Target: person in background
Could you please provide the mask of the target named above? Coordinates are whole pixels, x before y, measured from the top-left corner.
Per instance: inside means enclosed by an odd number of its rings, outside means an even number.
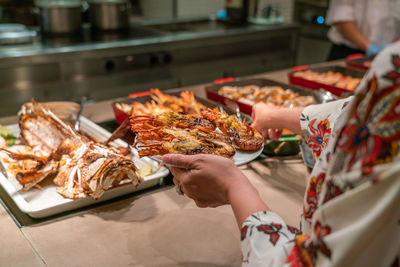
[[[300,229],[286,224],[283,219],[269,209],[245,175],[234,164],[231,160],[213,155],[165,155],[162,159],[170,168],[175,182],[185,195],[193,199],[198,207],[215,207],[226,204],[231,206],[241,232],[242,258],[243,266],[392,266],[400,252],[400,43],[396,43],[385,49],[375,57],[370,70],[363,79],[359,86],[355,96],[324,104],[314,105],[303,108],[284,108],[280,109],[263,104],[256,104],[253,108],[253,127],[265,133],[272,128],[286,128],[303,135],[317,159],[309,178],[304,198]]]
[[[328,33],[328,37],[333,44],[327,60],[333,60],[343,58],[351,54],[364,53],[367,55],[376,55],[380,50],[400,37],[400,0],[330,0],[329,8],[327,13],[326,22],[331,27]]]

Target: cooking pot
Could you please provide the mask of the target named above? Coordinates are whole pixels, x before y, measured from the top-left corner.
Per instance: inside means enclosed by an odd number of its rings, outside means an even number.
[[[39,20],[42,33],[49,34],[70,34],[77,33],[81,31],[82,19],[82,6],[80,0],[57,0],[49,1],[41,0],[36,2],[36,11],[39,16]]]
[[[129,28],[129,6],[127,0],[88,0],[89,8],[89,14],[91,26],[94,30],[107,31],[121,30]]]

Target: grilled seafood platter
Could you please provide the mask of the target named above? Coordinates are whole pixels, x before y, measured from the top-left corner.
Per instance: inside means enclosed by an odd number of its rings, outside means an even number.
[[[99,143],[73,130],[70,126],[35,101],[28,105],[24,105],[19,113],[19,122],[21,145],[14,146],[0,149],[0,158],[3,170],[7,175],[8,179],[17,179],[21,190],[26,191],[36,187],[40,188],[39,183],[45,179],[50,179],[58,186],[56,191],[67,199],[79,199],[90,197],[97,199],[101,197],[105,191],[123,184],[130,183],[137,187],[141,181],[138,171],[131,157],[125,153],[125,149],[119,149]]]
[[[189,155],[202,153],[219,155],[224,157],[231,158],[235,155],[236,149],[247,152],[257,151],[263,146],[264,140],[263,136],[256,130],[243,122],[238,121],[236,116],[209,109],[205,109],[199,114],[184,114],[171,111],[158,115],[134,116],[130,117],[130,129],[136,136],[136,140],[133,145],[139,150],[139,156],[149,156],[162,155],[170,153],[185,154]]]
[[[355,78],[350,76],[346,76],[341,73],[337,72],[330,71],[321,73],[310,70],[306,70],[304,71],[299,71],[294,73],[293,76],[320,83],[329,85],[334,86],[348,90],[353,91],[356,89],[362,78]]]
[[[162,91],[156,88],[154,89],[150,89],[149,94],[152,100],[151,102],[142,103],[135,101],[129,104],[125,103],[116,103],[116,107],[126,113],[136,116],[156,114],[159,114],[170,111],[178,112],[182,112],[186,114],[200,114],[201,110],[206,109],[206,107],[197,101],[194,96],[194,93],[189,91],[184,91],[180,93],[180,97],[178,97],[162,93]]]
[[[284,89],[280,86],[259,86],[255,85],[237,86],[228,86],[226,85],[219,88],[218,93],[219,94],[231,99],[247,104],[252,105],[259,102],[268,102],[281,107],[290,106],[306,106],[312,104],[316,104],[312,96],[302,96],[295,92],[290,89]]]

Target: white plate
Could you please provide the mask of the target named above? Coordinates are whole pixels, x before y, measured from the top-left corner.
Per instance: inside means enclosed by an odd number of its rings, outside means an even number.
[[[0,171],[0,184],[10,196],[22,212],[26,213],[32,217],[37,218],[41,218],[67,211],[97,203],[130,193],[154,186],[159,184],[161,178],[167,176],[169,172],[167,168],[163,167],[158,169],[158,162],[146,157],[139,158],[136,150],[133,149],[134,156],[132,158],[135,165],[139,168],[147,164],[151,165],[153,169],[158,171],[149,176],[145,177],[143,182],[136,189],[133,185],[128,184],[108,190],[102,195],[100,199],[95,200],[90,197],[83,199],[72,200],[65,198],[56,192],[57,186],[51,182],[40,190],[34,188],[26,192],[18,191],[18,185],[12,182],[12,179],[7,179]],[[86,118],[81,117],[81,129],[90,135],[97,138],[101,141],[105,140],[112,134]],[[8,126],[14,135],[19,135],[19,126],[17,124]],[[118,147],[121,146],[125,147],[128,145],[123,141],[119,139],[110,144]]]
[[[247,152],[242,150],[239,150],[237,149],[235,154],[233,158],[234,163],[238,166],[243,165],[255,159],[262,153],[264,146],[264,144],[259,150],[251,152]]]
[[[255,159],[262,153],[264,146],[264,144],[259,150],[251,152],[247,152],[243,150],[236,149],[236,152],[232,160],[233,160],[236,166],[244,165],[245,164],[250,162]],[[158,162],[161,162],[161,156],[152,156],[149,158],[151,158]]]

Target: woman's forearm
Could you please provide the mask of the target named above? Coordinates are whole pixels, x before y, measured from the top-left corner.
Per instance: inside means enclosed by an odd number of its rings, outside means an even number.
[[[271,112],[270,116],[271,116],[270,120],[271,124],[270,123],[270,128],[282,129],[286,128],[297,134],[302,134],[301,126],[300,124],[300,120],[301,114],[304,108],[305,107],[298,107],[296,108],[285,108],[274,110],[276,111]]]
[[[269,208],[260,197],[258,192],[252,185],[248,179],[243,174],[243,179],[233,185],[229,191],[229,201],[235,216],[239,229],[241,229],[243,222],[251,215],[257,212],[262,211],[269,211]]]
[[[360,31],[359,29],[354,22],[350,21],[346,21],[348,22],[339,22],[332,25],[345,37],[345,38],[353,43],[359,48],[365,52],[368,48],[370,44],[369,42]]]

